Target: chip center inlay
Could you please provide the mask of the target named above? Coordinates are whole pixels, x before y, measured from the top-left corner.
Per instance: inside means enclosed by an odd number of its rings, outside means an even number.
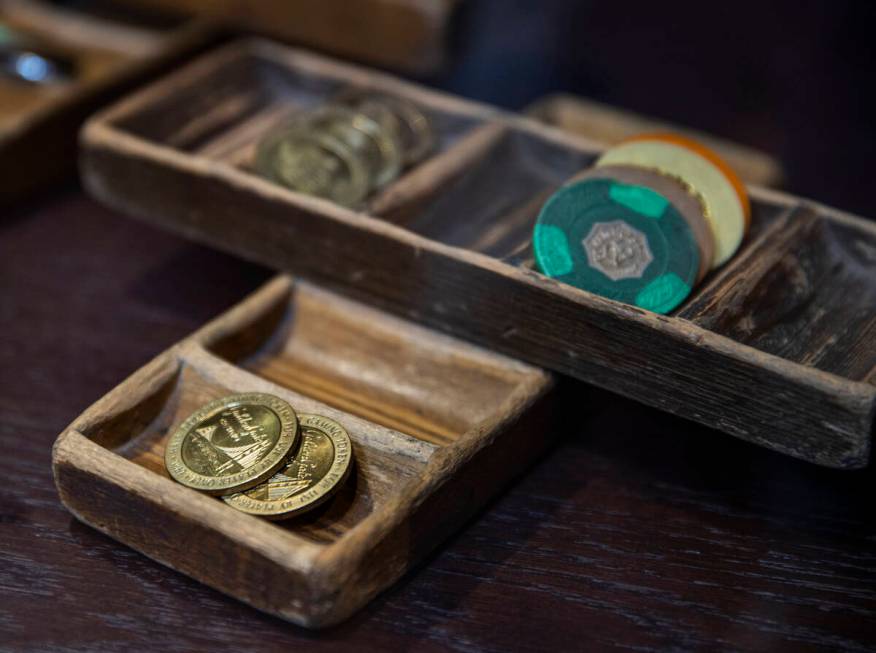
[[[654,257],[651,251],[645,234],[620,219],[610,222],[600,222],[594,223],[587,237],[581,241],[591,267],[595,268],[614,281],[630,278],[641,278]]]

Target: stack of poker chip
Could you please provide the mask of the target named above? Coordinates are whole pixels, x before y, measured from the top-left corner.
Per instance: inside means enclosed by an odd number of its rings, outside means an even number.
[[[371,193],[396,179],[403,170],[425,158],[435,146],[435,136],[430,119],[418,106],[405,99],[376,90],[347,89],[316,109],[297,113],[262,139],[257,150],[255,168],[261,176],[297,192],[328,199],[348,207],[358,207]]]
[[[668,313],[678,307],[709,272],[726,263],[739,248],[750,224],[750,205],[744,186],[729,166],[710,150],[688,138],[667,134],[634,137],[605,152],[593,166],[556,192],[542,208],[533,233],[533,251],[537,265],[545,275],[605,297],[659,313]]]

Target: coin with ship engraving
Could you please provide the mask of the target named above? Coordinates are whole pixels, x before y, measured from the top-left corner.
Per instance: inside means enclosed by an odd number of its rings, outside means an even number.
[[[221,495],[248,489],[270,478],[282,465],[298,441],[299,425],[295,411],[288,403],[275,396],[259,393],[249,393],[223,397],[206,404],[187,418],[170,437],[165,452],[165,465],[171,477],[184,485],[212,494]]]
[[[328,499],[340,488],[350,472],[352,465],[352,448],[349,436],[344,428],[336,422],[323,416],[301,414],[299,418],[301,434],[300,444],[294,454],[276,474],[265,482],[249,490],[222,497],[228,504],[243,512],[263,516],[269,519],[285,519],[313,509]]]
[[[255,169],[263,177],[294,191],[330,200],[347,207],[355,207],[369,194],[372,175],[363,157],[335,133],[331,133],[309,129],[298,123],[275,130],[267,135],[260,143],[256,154]]]

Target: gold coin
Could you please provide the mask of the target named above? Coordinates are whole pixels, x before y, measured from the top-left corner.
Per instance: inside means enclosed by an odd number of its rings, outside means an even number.
[[[333,134],[362,156],[371,174],[370,186],[374,188],[382,186],[397,177],[402,165],[402,150],[397,131],[386,129],[374,119],[365,113],[356,111],[344,106],[326,106],[309,115],[306,120],[309,129]]]
[[[225,396],[207,404],[188,417],[169,438],[165,453],[165,463],[170,476],[184,485],[212,494],[226,494],[250,488],[266,480],[280,468],[298,440],[298,418],[289,403],[272,395],[257,393]]]
[[[294,191],[331,200],[344,206],[355,207],[369,194],[371,175],[360,154],[334,134],[308,130],[298,123],[271,132],[260,143],[256,157],[255,170],[264,177]]]
[[[411,101],[376,90],[360,88],[351,88],[338,95],[336,101],[361,111],[366,111],[365,107],[371,106],[370,113],[376,111],[373,107],[378,104],[384,106],[396,119],[403,156],[404,165],[412,165],[422,160],[435,148],[436,138],[432,123],[427,114]]]
[[[297,515],[312,509],[324,502],[339,489],[351,470],[352,448],[349,436],[343,427],[335,421],[316,415],[300,415],[301,441],[294,455],[280,471],[267,481],[249,490],[223,497],[228,504],[243,512],[263,516],[270,519],[283,519]]]

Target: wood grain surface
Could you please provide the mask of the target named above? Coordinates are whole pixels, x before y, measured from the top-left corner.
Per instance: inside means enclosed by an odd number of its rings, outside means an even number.
[[[814,467],[611,395],[571,385],[562,443],[425,564],[348,623],[316,635],[265,616],[165,568],[76,522],[60,505],[50,474],[51,443],[70,420],[144,362],[240,299],[270,276],[266,270],[179,240],[110,213],[72,191],[0,217],[0,478],[0,651],[271,650],[387,650],[522,651],[594,649],[681,650],[872,650],[876,645],[876,472],[844,472]]]

